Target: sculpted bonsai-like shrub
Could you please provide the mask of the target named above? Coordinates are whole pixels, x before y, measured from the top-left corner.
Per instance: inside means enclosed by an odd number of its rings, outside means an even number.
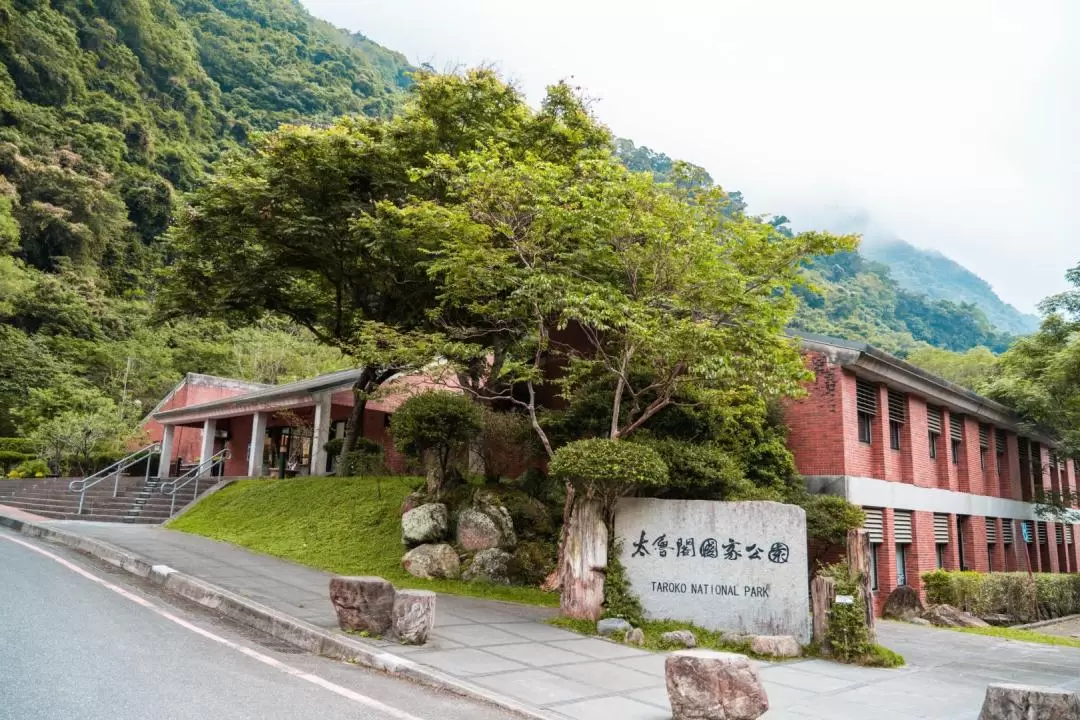
[[[392,417],[392,431],[395,445],[399,451],[429,463],[429,493],[437,496],[446,480],[448,472],[454,459],[464,451],[479,435],[483,427],[482,410],[464,395],[443,391],[428,391],[416,395],[405,401]]]

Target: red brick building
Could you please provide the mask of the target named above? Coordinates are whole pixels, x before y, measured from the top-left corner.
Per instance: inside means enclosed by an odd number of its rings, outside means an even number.
[[[935,376],[871,346],[806,334],[801,338],[807,363],[815,375],[806,398],[788,403],[789,445],[811,492],[840,495],[865,509],[872,550],[875,602],[878,612],[890,591],[903,582],[921,590],[921,573],[937,568],[988,571],[1076,572],[1080,566],[1075,523],[1045,522],[1035,514],[1032,500],[1040,490],[1077,492],[1075,461],[1057,456],[1054,439],[1026,428],[1008,408]]]

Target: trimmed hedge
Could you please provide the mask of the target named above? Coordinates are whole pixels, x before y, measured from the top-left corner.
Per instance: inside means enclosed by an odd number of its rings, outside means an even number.
[[[943,603],[955,606],[976,615],[1004,614],[1023,622],[1032,622],[1080,613],[1080,574],[1034,573],[1000,573],[956,572],[938,570],[922,575],[928,602],[935,604]]]
[[[0,453],[6,452],[17,453],[33,456],[36,452],[33,442],[27,438],[0,437]]]

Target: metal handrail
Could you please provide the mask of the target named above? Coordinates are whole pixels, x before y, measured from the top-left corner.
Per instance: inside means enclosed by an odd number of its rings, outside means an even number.
[[[231,456],[227,448],[220,451],[178,477],[162,483],[159,487],[160,492],[171,496],[170,511],[170,517],[175,513],[176,494],[191,482],[195,482],[194,497],[198,497],[198,488],[199,482],[206,472],[212,475],[215,466],[221,464]]]
[[[84,478],[72,480],[69,484],[69,492],[80,492],[77,514],[82,514],[86,490],[96,485],[109,476],[114,475],[114,487],[112,497],[117,497],[119,480],[121,472],[134,465],[145,458],[147,462],[144,481],[149,481],[150,457],[156,452],[160,452],[160,443],[155,442],[132,453],[106,467],[98,472]]]

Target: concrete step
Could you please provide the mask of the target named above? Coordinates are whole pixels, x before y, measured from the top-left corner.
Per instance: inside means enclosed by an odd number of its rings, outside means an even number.
[[[143,524],[160,524],[167,518],[157,517],[145,517],[109,514],[95,514],[91,513],[79,515],[73,513],[59,512],[48,510],[41,510],[34,513],[51,519],[92,521],[97,522],[132,523]]]

